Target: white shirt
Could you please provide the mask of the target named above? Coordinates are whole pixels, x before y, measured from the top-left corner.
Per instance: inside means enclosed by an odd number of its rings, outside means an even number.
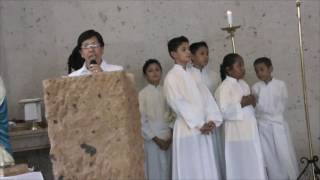
[[[223,115],[224,120],[229,121],[241,121],[245,119],[245,112],[249,112],[250,116],[254,116],[254,111],[253,106],[247,106],[242,108],[241,103],[242,97],[250,94],[250,88],[247,83],[243,80],[242,79],[238,80],[232,77],[228,76],[226,78],[217,89],[215,93],[215,96],[220,107],[220,109]]]
[[[108,71],[106,72],[113,71],[119,71],[123,70],[123,67],[121,66],[109,64],[104,60],[102,60],[100,67],[101,67],[103,71]],[[84,63],[81,69],[78,70],[73,72],[68,75],[70,77],[85,75],[92,74],[92,72],[87,69],[86,64],[87,63]]]
[[[25,173],[17,175],[12,176],[0,177],[0,180],[42,180],[44,179],[41,172],[27,172],[29,173]]]
[[[285,110],[287,99],[288,98],[287,89],[285,84],[283,81],[273,78],[271,81],[266,84],[264,81],[260,81],[256,83],[252,86],[252,91],[256,98],[257,99],[256,112],[257,119],[263,119],[273,121],[278,121],[282,123],[283,119],[282,115]]]
[[[169,126],[171,122],[168,115],[169,113],[169,107],[166,102],[165,99],[162,86],[156,86],[149,84],[139,92],[139,108],[141,113],[142,129],[142,134],[145,140],[150,140],[156,136],[162,139],[170,139],[171,133]]]
[[[200,129],[203,125],[205,123],[209,120],[214,120],[217,127],[222,123],[222,118],[218,107],[216,103],[208,89],[203,83],[198,83],[193,79],[192,75],[188,71],[184,70],[182,66],[175,64],[174,66],[168,73],[164,83],[164,88],[168,103],[171,107],[177,114],[177,116],[185,120],[190,129],[196,128]]]
[[[188,69],[188,70],[194,78],[195,78],[196,82],[204,82],[212,94],[214,93],[220,82],[219,75],[215,71],[211,70],[206,66],[201,70],[193,66],[189,68]]]

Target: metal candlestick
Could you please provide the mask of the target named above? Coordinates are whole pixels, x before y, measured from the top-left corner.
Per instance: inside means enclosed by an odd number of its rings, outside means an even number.
[[[229,27],[220,28],[224,31],[226,31],[230,34],[231,40],[232,45],[233,53],[236,53],[236,49],[234,37],[235,31],[239,28],[241,27],[239,26],[234,26],[230,25]]]
[[[312,140],[311,133],[309,115],[308,105],[308,101],[307,96],[308,98],[306,80],[305,76],[304,59],[303,47],[302,34],[301,12],[300,8],[301,4],[300,0],[297,0],[296,3],[297,11],[298,23],[299,39],[300,55],[302,83],[303,89],[304,103],[305,115],[307,130],[309,149],[309,158],[305,157],[301,157],[300,161],[302,164],[307,163],[300,174],[299,175],[297,179],[298,180],[301,178],[308,168],[310,164],[312,168],[312,179],[315,180],[319,180],[320,178],[319,179],[320,170],[316,163],[317,163],[318,159],[319,159],[318,156],[314,155],[313,150]]]

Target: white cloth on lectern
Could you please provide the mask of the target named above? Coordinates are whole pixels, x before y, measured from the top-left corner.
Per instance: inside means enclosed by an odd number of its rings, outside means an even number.
[[[0,177],[0,180],[44,180],[44,179],[41,172],[28,172],[30,173],[26,173],[14,176]]]

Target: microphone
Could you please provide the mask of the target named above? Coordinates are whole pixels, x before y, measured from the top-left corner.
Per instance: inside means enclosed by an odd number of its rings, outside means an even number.
[[[91,59],[93,60],[90,60],[90,65],[95,64],[97,64],[97,61],[95,59]],[[97,70],[93,70],[93,72],[100,72]]]
[[[97,64],[97,61],[95,59],[91,59],[93,60],[90,60],[90,65],[93,64]]]

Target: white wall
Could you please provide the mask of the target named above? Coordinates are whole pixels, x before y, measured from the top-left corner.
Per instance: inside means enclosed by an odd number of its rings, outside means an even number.
[[[233,10],[234,24],[242,26],[236,33],[236,44],[239,52],[245,59],[247,71],[246,79],[251,84],[256,81],[252,64],[255,58],[262,56],[269,56],[274,62],[274,76],[287,82],[290,97],[286,116],[291,129],[298,156],[307,155],[306,127],[305,126],[298,45],[298,36],[295,0],[248,0],[244,1],[234,0],[192,0],[161,1],[153,0],[120,0],[92,1],[86,0],[78,1],[74,0],[64,1],[42,0],[0,0],[0,73],[4,78],[9,97],[10,118],[23,118],[23,109],[18,103],[19,99],[38,97],[42,97],[42,80],[63,75],[67,72],[66,61],[76,42],[78,35],[85,30],[93,28],[102,34],[106,42],[105,57],[109,63],[118,64],[124,66],[126,70],[135,74],[139,89],[145,85],[141,69],[145,60],[149,58],[158,58],[167,72],[173,62],[168,56],[166,43],[170,38],[181,35],[189,36],[190,42],[204,40],[210,45],[210,67],[218,71],[219,64],[224,56],[231,51],[230,39],[226,39],[227,34],[219,28],[226,26],[227,22],[224,12],[228,9]],[[320,0],[305,0],[302,5],[303,29],[305,48],[305,60],[309,99],[310,114],[315,152],[320,152],[319,133],[320,70],[320,28],[319,24],[320,10]]]

